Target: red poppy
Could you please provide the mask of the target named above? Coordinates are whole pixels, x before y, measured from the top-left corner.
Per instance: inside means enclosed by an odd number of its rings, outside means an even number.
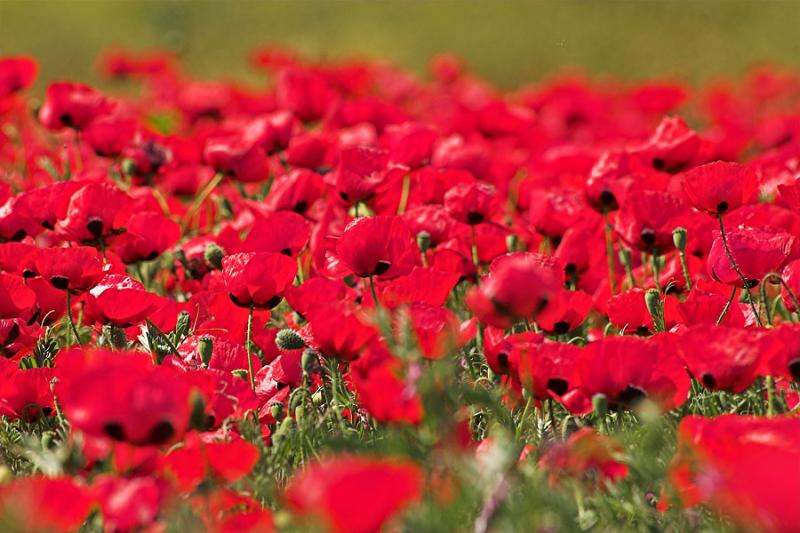
[[[416,465],[406,460],[367,458],[346,455],[327,459],[309,465],[292,479],[286,491],[286,499],[291,508],[298,514],[320,522],[334,533],[373,533],[381,530],[385,524],[420,498],[422,491],[422,473]],[[359,505],[353,505],[353,501],[358,501]]]
[[[247,475],[259,459],[259,449],[237,435],[205,434],[189,433],[181,446],[169,452],[162,460],[162,469],[173,478],[182,492],[192,492],[209,475],[220,482],[233,483]]]
[[[535,318],[557,294],[564,284],[563,270],[554,258],[527,252],[518,252],[504,255],[494,259],[489,268],[489,273],[479,286],[471,289],[467,296],[466,304],[480,320],[499,327],[507,327],[520,320]]]
[[[266,181],[270,174],[270,166],[269,159],[262,147],[255,143],[254,139],[249,139],[241,132],[233,132],[210,137],[206,142],[204,153],[205,162],[218,172],[238,181],[248,183]]]
[[[749,287],[757,285],[766,274],[779,271],[792,255],[795,242],[795,237],[783,232],[747,227],[740,227],[725,231],[727,246]],[[707,258],[707,271],[710,277],[721,283],[742,287],[743,285],[726,252],[719,232],[714,232],[714,240]]]
[[[356,276],[363,277],[376,276],[380,279],[390,279],[409,273],[417,262],[416,246],[406,225],[400,217],[382,215],[374,217],[364,217],[356,219],[348,224],[336,245],[336,252],[339,258]]]
[[[634,287],[612,297],[608,300],[607,307],[607,311],[610,322],[619,329],[625,332],[646,333],[654,328],[653,320],[647,308],[645,301],[645,290]]]
[[[423,302],[415,302],[408,307],[408,317],[411,323],[411,328],[416,339],[423,356],[429,359],[438,359],[450,353],[460,345],[459,333],[459,323],[455,314],[449,309],[437,305],[433,305]]]
[[[614,225],[615,230],[627,244],[637,250],[652,253],[662,254],[674,248],[672,232],[676,227],[680,226],[687,210],[687,206],[678,198],[666,192],[645,190],[632,192],[627,195],[620,209]]]
[[[796,259],[787,263],[782,271],[781,276],[788,287],[781,285],[781,300],[785,308],[790,312],[795,312],[799,311],[790,294],[789,289],[796,299],[800,297],[800,259]]]
[[[64,201],[58,213],[59,220],[56,226],[57,231],[62,234],[68,239],[79,242],[90,241],[106,237],[119,230],[124,226],[130,215],[130,197],[110,183],[87,183],[71,195],[68,200]]]
[[[134,115],[118,106],[110,112],[94,119],[87,127],[82,138],[87,142],[98,155],[105,157],[118,157],[128,145],[133,141],[138,125]]]
[[[102,93],[86,85],[68,82],[56,82],[48,86],[43,104],[39,111],[39,121],[47,128],[53,130],[59,130],[66,127],[81,130],[85,129],[94,119],[110,110],[110,103]]]
[[[281,300],[284,292],[291,284],[297,273],[297,265],[295,261],[285,255],[279,253],[257,252],[227,255],[223,260],[223,278],[231,299],[236,305],[247,307],[251,306],[269,308],[275,307]]]
[[[16,318],[32,309],[36,301],[36,294],[29,288],[25,284],[23,278],[17,275],[0,272],[0,319],[12,318]]]
[[[492,220],[501,210],[501,206],[495,190],[489,185],[478,181],[458,184],[447,192],[444,197],[444,205],[450,215],[459,222],[474,225]]]
[[[709,389],[740,393],[747,389],[756,379],[762,360],[768,360],[773,352],[781,346],[774,336],[768,336],[759,330],[701,325],[689,329],[678,338],[676,345],[689,370],[696,379]]]
[[[555,486],[562,476],[580,477],[594,474],[595,478],[614,482],[625,478],[628,474],[628,467],[624,462],[624,449],[621,444],[609,437],[600,434],[591,428],[585,427],[570,435],[566,442],[554,444],[543,454],[539,461],[539,467],[548,472],[551,486]]]
[[[156,212],[140,212],[132,215],[125,224],[125,232],[114,240],[113,247],[123,263],[130,264],[142,261],[153,260],[176,244],[181,234],[180,227],[177,223],[160,213]]]
[[[146,291],[141,283],[129,277],[119,274],[107,274],[89,291],[86,300],[88,312],[96,321],[102,324],[112,324],[118,327],[129,327],[142,321],[155,311],[160,304],[159,298],[154,294]]]
[[[27,533],[42,533],[46,532],[69,533],[77,530],[87,518],[95,500],[87,488],[77,481],[68,477],[47,478],[39,476],[16,479],[0,487],[0,520],[15,531]]]
[[[38,249],[32,255],[34,273],[48,281],[56,288],[62,290],[68,290],[73,293],[78,293],[86,291],[98,283],[104,274],[102,256],[95,248],[83,246],[68,248],[50,248]]]
[[[38,69],[38,65],[34,59],[23,56],[9,57],[0,58],[0,100],[4,99],[13,94],[32,85],[36,77]]]
[[[242,246],[242,251],[265,252],[281,253],[285,255],[295,256],[303,250],[309,241],[311,226],[307,220],[298,214],[288,211],[280,211],[256,220],[253,224]]]
[[[690,203],[697,209],[713,215],[731,212],[749,202],[757,190],[757,179],[755,173],[748,167],[737,163],[719,161],[698,166],[680,175],[683,180],[685,193]]]
[[[578,377],[576,371],[576,366],[581,356],[581,349],[571,344],[551,342],[546,342],[542,336],[528,332],[509,336],[507,340],[511,343],[512,348],[508,357],[511,367],[515,370],[517,378],[522,386],[529,390],[536,399],[541,400],[553,397],[558,398],[567,394],[578,386]]]
[[[369,200],[375,193],[377,188],[383,181],[388,158],[385,151],[368,147],[358,146],[344,149],[339,153],[339,164],[336,171],[335,180],[335,188],[340,198],[348,204]]]
[[[305,332],[307,336],[307,343],[324,356],[329,357],[335,357],[345,361],[356,359],[373,338],[377,337],[377,332],[360,310],[351,305],[344,305],[331,302],[329,305],[312,308],[304,315],[308,322]]]
[[[541,329],[547,332],[559,335],[564,335],[578,328],[587,317],[592,307],[592,296],[580,290],[571,291],[563,289],[555,292],[553,297],[537,316],[537,322]]]
[[[186,430],[189,420],[191,387],[178,371],[164,366],[153,366],[150,357],[143,353],[131,352],[113,352],[97,349],[77,350],[59,353],[56,365],[59,382],[57,386],[57,396],[65,414],[74,428],[96,437],[105,437],[138,445],[160,445],[180,437]],[[107,383],[114,383],[110,389]]]
[[[0,359],[0,415],[12,418],[22,418],[28,421],[38,420],[41,415],[48,416],[53,413],[54,404],[51,389],[51,381],[54,376],[53,368],[35,368],[22,370],[16,362],[5,359]]]
[[[670,478],[685,506],[703,503],[728,516],[743,530],[785,533],[795,532],[800,519],[800,511],[793,503],[793,497],[800,488],[800,457],[796,443],[800,437],[800,420],[792,418],[762,418],[738,415],[723,415],[713,419],[690,415],[681,422],[678,432],[678,451],[670,468]]]
[[[109,474],[102,474],[93,481],[92,492],[98,502],[105,526],[110,530],[117,531],[130,531],[151,525],[158,517],[167,496],[167,485],[163,480],[149,476],[144,476],[129,478],[119,477]]]
[[[275,178],[269,193],[265,200],[265,205],[268,209],[276,211],[293,211],[299,214],[304,214],[322,197],[324,190],[322,176],[310,170],[304,169],[295,169],[284,176]]]

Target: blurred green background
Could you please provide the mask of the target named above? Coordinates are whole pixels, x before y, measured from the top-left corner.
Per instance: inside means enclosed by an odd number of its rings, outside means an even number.
[[[37,1],[0,0],[0,54],[27,53],[38,57],[42,66],[41,81],[67,78],[96,82],[95,58],[106,46],[115,45],[136,49],[169,48],[179,52],[188,71],[195,76],[255,79],[247,64],[247,52],[264,43],[283,43],[318,58],[358,55],[381,56],[422,73],[430,56],[447,49],[463,56],[474,71],[507,88],[540,78],[566,66],[576,66],[590,73],[640,78],[664,75],[695,81],[724,74],[739,74],[755,62],[768,61],[791,66],[800,63],[798,31],[800,1],[769,2],[750,0],[621,1],[411,0],[283,0],[171,1],[141,0],[89,1],[85,0]]]

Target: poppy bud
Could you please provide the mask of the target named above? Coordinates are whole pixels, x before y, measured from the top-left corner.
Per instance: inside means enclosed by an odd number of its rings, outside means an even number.
[[[213,350],[213,338],[208,336],[203,336],[199,338],[197,346],[199,354],[204,366],[208,366],[212,356]]]
[[[273,418],[277,421],[283,418],[284,412],[283,405],[280,403],[275,403],[270,407],[270,412]]]
[[[130,158],[127,158],[122,161],[121,166],[121,170],[124,176],[131,176],[135,174],[137,169],[136,161]]]
[[[178,315],[176,323],[175,331],[177,338],[181,338],[185,336],[189,333],[191,326],[191,319],[189,313],[186,311],[181,311]]]
[[[513,252],[517,251],[517,248],[519,243],[519,239],[516,234],[511,234],[507,235],[505,240],[506,242],[506,247],[509,252]]]
[[[209,243],[204,250],[204,260],[209,267],[216,270],[222,270],[222,260],[226,255],[224,249],[215,243]]]
[[[294,350],[304,348],[305,344],[302,338],[294,331],[288,328],[278,331],[275,339],[276,345],[283,350]]]
[[[416,238],[417,244],[420,250],[423,254],[429,249],[431,242],[431,236],[429,232],[423,230],[418,233]]]
[[[56,433],[52,431],[44,431],[41,437],[42,448],[46,450],[51,448],[55,444],[54,440],[56,436]]]
[[[665,331],[664,317],[663,312],[663,303],[661,299],[659,291],[655,289],[648,289],[645,293],[645,304],[653,320],[655,329],[657,331]]]
[[[249,378],[248,371],[245,369],[236,369],[231,371],[232,374],[237,377],[246,380],[250,379]]]
[[[682,227],[678,227],[673,230],[673,241],[675,246],[680,252],[684,252],[686,247],[687,239],[687,230]]]
[[[302,355],[301,363],[304,373],[309,374],[313,372],[317,363],[317,356],[315,352],[310,349],[306,349]]]
[[[103,328],[107,338],[113,347],[119,349],[123,349],[127,348],[128,340],[124,329],[111,324],[107,324]]]
[[[592,398],[592,402],[593,410],[596,416],[601,420],[605,418],[608,409],[607,398],[605,394],[595,394]]]
[[[303,422],[304,414],[304,406],[301,404],[296,407],[294,411],[295,416],[295,420],[299,423]]]

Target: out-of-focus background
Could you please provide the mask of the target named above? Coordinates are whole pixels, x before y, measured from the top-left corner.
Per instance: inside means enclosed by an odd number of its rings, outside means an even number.
[[[783,65],[800,64],[800,41],[797,37],[800,2],[768,2],[751,0],[639,1],[395,0],[229,0],[225,1],[115,0],[29,1],[0,0],[0,55],[27,53],[39,58],[41,65],[40,84],[62,77],[96,83],[96,56],[111,45],[137,50],[168,48],[177,51],[190,75],[255,80],[247,61],[248,52],[260,44],[281,43],[316,58],[339,57],[354,55],[382,57],[422,73],[430,57],[444,50],[463,56],[473,71],[504,87],[513,87],[573,65],[591,74],[607,74],[636,79],[664,75],[693,82],[728,74],[737,75],[754,63],[768,61]]]

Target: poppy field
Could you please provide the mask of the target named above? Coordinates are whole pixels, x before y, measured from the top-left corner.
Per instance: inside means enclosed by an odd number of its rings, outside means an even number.
[[[437,56],[423,77],[379,60],[317,61],[273,46],[253,53],[250,66],[264,76],[260,86],[191,78],[171,53],[107,52],[99,62],[107,87],[58,80],[37,90],[38,62],[30,56],[0,58],[0,532],[330,532],[335,533],[800,531],[800,300],[800,73],[776,68],[755,68],[744,77],[691,85],[668,79],[631,82],[563,74],[504,91],[473,74],[455,55]]]

